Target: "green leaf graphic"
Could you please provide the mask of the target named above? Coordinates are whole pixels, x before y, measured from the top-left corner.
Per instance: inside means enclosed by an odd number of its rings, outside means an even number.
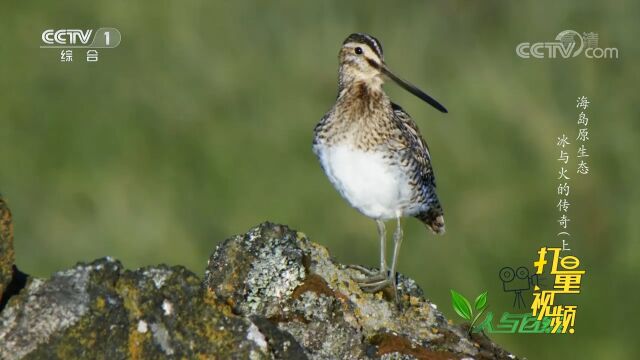
[[[475,299],[474,306],[476,310],[476,311],[480,311],[484,309],[486,307],[487,303],[487,291],[486,291],[482,293]]]
[[[452,305],[457,314],[463,318],[467,320],[471,320],[472,310],[469,301],[462,295],[452,289],[451,288]]]

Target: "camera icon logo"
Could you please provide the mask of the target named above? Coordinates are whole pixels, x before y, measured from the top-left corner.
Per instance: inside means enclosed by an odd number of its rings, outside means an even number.
[[[511,267],[503,267],[499,272],[499,276],[503,284],[503,290],[506,292],[514,292],[514,297],[513,308],[525,308],[526,306],[522,294],[523,291],[531,291],[535,286],[539,286],[539,279],[537,274],[531,275],[528,268],[521,266],[515,270]]]

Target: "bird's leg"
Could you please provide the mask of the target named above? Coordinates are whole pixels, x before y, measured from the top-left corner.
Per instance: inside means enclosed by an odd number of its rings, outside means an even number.
[[[387,270],[386,259],[386,231],[384,221],[377,219],[376,222],[377,224],[380,243],[380,265],[379,272],[386,274]]]
[[[397,226],[393,236],[394,244],[393,257],[390,271],[387,277],[385,270],[384,278],[381,276],[370,277],[362,280],[356,280],[359,284],[362,290],[366,292],[376,292],[385,288],[391,285],[392,286],[395,300],[398,302],[397,285],[396,275],[397,261],[403,237],[403,232],[402,230],[400,216],[397,216]],[[378,274],[382,276],[382,273]]]
[[[380,243],[380,267],[377,272],[358,265],[350,265],[349,267],[357,270],[365,274],[366,278],[358,278],[354,279],[361,287],[365,292],[375,292],[389,285],[390,283],[387,273],[386,256],[386,231],[384,222],[381,219],[376,220]]]
[[[397,276],[396,278],[397,261],[400,249],[401,244],[403,239],[403,233],[401,225],[401,219],[398,215],[397,220],[397,226],[393,236],[394,244],[392,263],[390,272],[389,276],[393,287],[393,291],[397,302],[398,301],[397,286]]]

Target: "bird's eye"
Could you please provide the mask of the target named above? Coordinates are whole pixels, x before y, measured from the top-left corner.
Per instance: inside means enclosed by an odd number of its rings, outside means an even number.
[[[363,51],[361,47],[356,47],[355,49],[355,53],[359,55],[363,53]]]

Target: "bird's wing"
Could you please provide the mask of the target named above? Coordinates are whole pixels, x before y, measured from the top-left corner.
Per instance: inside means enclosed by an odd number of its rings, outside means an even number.
[[[417,162],[422,172],[422,180],[427,182],[435,187],[435,175],[433,171],[429,149],[426,142],[420,133],[417,125],[413,119],[398,105],[392,102],[392,108],[395,121],[403,137],[407,140],[413,160]]]

